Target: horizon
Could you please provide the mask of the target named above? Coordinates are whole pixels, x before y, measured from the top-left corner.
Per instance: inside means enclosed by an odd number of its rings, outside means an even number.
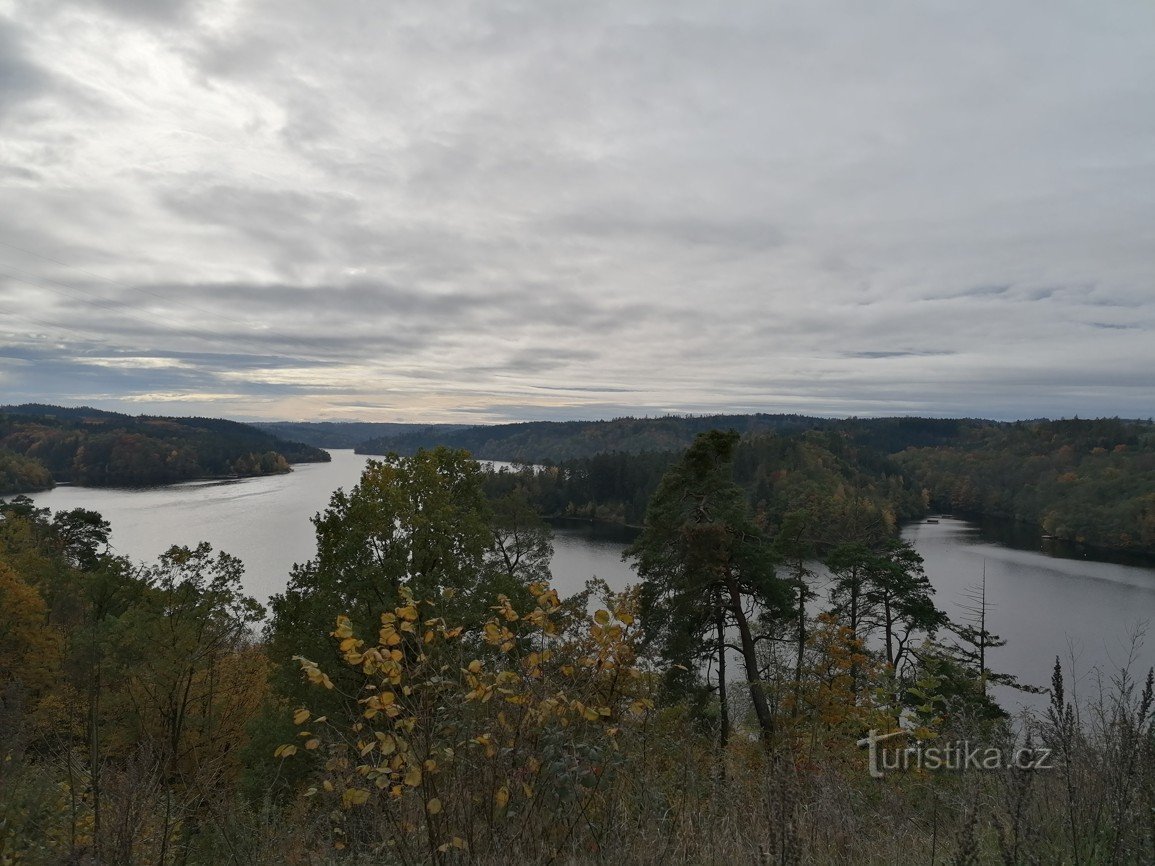
[[[842,417],[1147,417],[1155,413],[1155,198],[1155,6],[1136,2],[1106,9],[1038,2],[927,7],[829,1],[715,6],[662,0],[566,5],[468,2],[447,11],[403,2],[329,9],[301,0],[56,0],[0,3],[0,300],[0,387],[7,401],[82,404],[134,414],[458,424],[608,418],[631,413],[779,413]]]
[[[822,421],[909,419],[974,421],[1004,424],[1042,422],[1116,420],[1129,423],[1155,423],[1152,417],[1130,417],[1117,415],[1089,416],[1043,416],[1000,418],[980,415],[957,416],[900,414],[858,415],[832,415],[761,411],[753,412],[737,412],[723,411],[652,414],[625,414],[601,417],[545,418],[528,418],[517,421],[495,421],[466,424],[462,422],[435,422],[396,420],[290,418],[259,418],[236,416],[168,413],[134,413],[84,404],[68,405],[30,402],[23,404],[0,404],[0,414],[6,408],[18,408],[35,405],[75,410],[86,409],[123,414],[132,417],[208,418],[214,420],[225,420],[249,425],[270,424],[388,424],[419,426],[423,425],[498,426],[513,424],[552,423],[591,423],[621,420],[656,420],[671,418],[746,417],[765,415],[769,417],[798,417]]]

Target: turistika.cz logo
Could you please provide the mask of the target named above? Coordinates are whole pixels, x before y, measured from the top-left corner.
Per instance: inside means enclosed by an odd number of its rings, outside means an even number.
[[[902,729],[881,735],[876,729],[870,729],[866,737],[857,741],[857,746],[868,748],[868,768],[871,778],[882,778],[886,772],[918,770],[941,771],[995,771],[1004,769],[1037,770],[1053,770],[1051,750],[1046,748],[1028,747],[1008,751],[997,747],[974,745],[964,740],[938,745],[924,746],[918,742],[902,747],[885,747],[883,743],[895,738],[907,736],[908,732]]]

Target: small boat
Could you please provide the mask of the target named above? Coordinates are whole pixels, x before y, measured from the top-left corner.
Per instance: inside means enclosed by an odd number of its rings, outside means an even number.
[[[931,524],[936,524],[940,521],[936,518],[927,518],[924,523]]]

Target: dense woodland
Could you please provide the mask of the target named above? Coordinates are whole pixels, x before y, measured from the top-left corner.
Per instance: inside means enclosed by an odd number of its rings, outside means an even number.
[[[465,429],[465,425],[436,425],[380,422],[279,422],[254,422],[252,426],[283,439],[327,449],[355,449],[370,441],[392,439],[404,434],[422,434],[429,436],[446,434]]]
[[[768,531],[774,531],[784,513],[808,508],[815,513],[815,522],[826,525],[836,535],[839,518],[832,510],[853,503],[859,508],[869,507],[891,531],[899,522],[920,516],[926,510],[923,491],[909,482],[897,464],[860,448],[838,433],[812,431],[793,437],[759,433],[739,440],[734,449],[734,480],[745,493],[756,517]],[[488,482],[495,491],[515,484],[525,490],[537,511],[546,517],[578,517],[641,526],[651,498],[668,468],[679,459],[679,452],[646,452],[639,454],[612,452],[532,468],[528,466],[494,473]]]
[[[609,453],[677,452],[688,446],[699,433],[714,429],[733,429],[746,434],[771,431],[795,432],[812,429],[821,419],[790,415],[715,415],[711,416],[669,416],[653,418],[619,418],[607,421],[530,422],[511,424],[476,426],[456,430],[439,426],[380,437],[356,446],[357,453],[379,455],[391,453],[410,454],[419,449],[441,445],[468,450],[476,459],[531,463],[554,462]]]
[[[86,408],[72,409],[40,405],[0,406],[0,494],[35,491],[65,482],[86,486],[148,486],[208,477],[264,475],[290,471],[291,463],[328,461],[327,451],[284,440],[244,424],[218,419],[196,418],[135,417]]]
[[[603,422],[536,422],[448,431],[432,427],[358,445],[360,453],[405,453],[439,444],[468,449],[479,458],[545,465],[550,473],[534,483],[536,505],[554,516],[583,516],[637,525],[665,467],[704,429],[736,429],[746,435],[736,457],[737,479],[758,503],[757,480],[744,455],[762,447],[784,450],[773,458],[793,470],[808,462],[811,474],[822,474],[822,464],[842,464],[833,474],[859,473],[861,484],[899,485],[908,495],[892,495],[900,519],[918,516],[930,509],[1018,521],[1060,539],[1103,549],[1155,554],[1155,427],[1151,422],[1114,419],[1000,423],[971,419],[890,418],[833,420],[791,415],[626,418]],[[769,454],[753,459],[757,466],[778,465]]]
[[[1090,703],[1076,704],[1057,660],[1047,713],[1010,721],[990,696],[991,683],[1015,684],[997,671],[1000,637],[987,632],[982,602],[954,622],[940,610],[919,556],[893,532],[913,492],[882,465],[867,471],[839,436],[754,437],[708,430],[659,468],[630,557],[640,584],[620,594],[596,583],[565,600],[549,587],[550,534],[534,504],[548,494],[550,473],[506,472],[489,479],[465,451],[439,448],[371,463],[354,489],[338,491],[314,521],[316,556],[294,570],[266,610],[243,594],[240,562],[205,546],[172,549],[154,564],[136,565],[109,553],[107,523],[90,511],[49,513],[20,498],[0,507],[0,863],[68,864],[695,863],[1149,863],[1155,861],[1155,741],[1151,674],[1118,670]],[[1046,747],[1054,768],[868,773],[861,736],[900,727],[905,745],[922,748],[962,739],[983,748]],[[607,477],[632,465],[607,459]]]
[[[1155,426],[1112,419],[1028,422],[972,428],[946,446],[908,448],[895,457],[898,464],[928,489],[933,507],[965,513],[1009,518],[1036,525],[1055,537],[1103,548],[1155,552]]]

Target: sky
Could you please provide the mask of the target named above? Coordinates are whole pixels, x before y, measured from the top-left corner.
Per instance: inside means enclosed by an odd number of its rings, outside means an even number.
[[[0,0],[0,403],[44,402],[138,413],[280,419],[478,423],[672,413],[789,412],[827,416],[904,414],[1009,418],[1155,415],[1155,5],[1148,0],[688,1],[672,0],[331,0]]]

